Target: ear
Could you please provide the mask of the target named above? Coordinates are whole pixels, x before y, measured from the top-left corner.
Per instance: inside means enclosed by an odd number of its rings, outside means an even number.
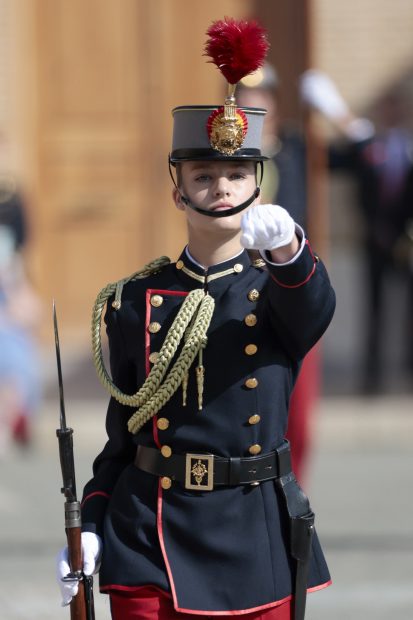
[[[182,200],[181,194],[177,188],[173,188],[172,193],[172,197],[176,207],[178,210],[185,211],[185,206]]]

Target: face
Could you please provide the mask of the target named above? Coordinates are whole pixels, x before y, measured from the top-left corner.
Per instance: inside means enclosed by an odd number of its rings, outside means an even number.
[[[211,161],[203,162],[182,162],[181,167],[180,192],[197,206],[212,211],[220,211],[237,206],[252,196],[256,187],[255,162]],[[173,193],[174,200],[178,209],[185,211],[189,229],[193,228],[199,231],[239,231],[241,219],[243,212],[227,217],[213,218],[198,213],[182,202],[179,192],[175,189]]]

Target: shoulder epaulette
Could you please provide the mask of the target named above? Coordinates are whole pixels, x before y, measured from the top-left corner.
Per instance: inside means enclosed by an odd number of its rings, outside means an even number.
[[[114,283],[107,285],[99,294],[98,299],[101,299],[102,294],[106,297],[105,302],[115,292],[115,297],[112,303],[112,307],[116,310],[119,310],[121,306],[121,299],[123,288],[127,283],[135,280],[142,279],[159,272],[172,261],[168,258],[170,257],[162,256],[145,265],[142,269]]]
[[[170,259],[166,255],[152,261],[136,272],[125,278],[113,283],[109,284],[101,290],[97,297],[93,307],[92,316],[92,346],[94,356],[97,360],[101,358],[101,337],[100,333],[102,313],[108,299],[115,293],[115,298],[111,305],[115,310],[119,310],[121,306],[121,297],[123,288],[125,284],[131,281],[144,278],[150,275],[158,272],[163,268],[170,263]]]
[[[103,310],[108,299],[115,293],[115,299],[111,305],[117,310],[121,307],[121,297],[123,288],[125,284],[131,281],[144,278],[160,271],[171,262],[167,256],[163,256],[150,262],[141,269],[133,274],[114,283],[109,284],[101,290],[97,297],[93,308],[92,317],[92,350],[94,363],[98,374],[105,386],[112,386],[118,394],[118,390],[113,385],[109,376],[104,366],[102,351],[101,334],[101,321]]]
[[[111,305],[115,310],[119,310],[121,306],[121,296],[124,285],[132,281],[145,278],[159,272],[167,265],[171,262],[169,258],[170,257],[162,256],[145,265],[143,268],[127,277],[122,279],[115,283],[115,298]]]

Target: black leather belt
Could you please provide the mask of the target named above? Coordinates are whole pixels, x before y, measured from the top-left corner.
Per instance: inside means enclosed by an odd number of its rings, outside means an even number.
[[[257,485],[261,482],[286,476],[291,472],[291,460],[288,440],[285,441],[280,448],[272,452],[262,455],[250,457],[235,457],[225,458],[210,454],[187,453],[183,454],[172,454],[168,457],[163,456],[160,450],[143,446],[138,446],[134,463],[136,467],[148,473],[161,477],[166,477],[178,482],[187,489],[198,491],[212,490],[219,486]]]

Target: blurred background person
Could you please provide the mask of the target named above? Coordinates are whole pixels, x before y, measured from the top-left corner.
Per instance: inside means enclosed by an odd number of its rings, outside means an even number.
[[[19,189],[16,177],[9,169],[11,156],[10,150],[7,138],[0,128],[0,226],[9,230],[13,240],[13,249],[17,252],[22,253],[28,239],[28,226],[26,210],[22,193]]]
[[[39,406],[40,392],[39,360],[35,335],[41,316],[41,304],[27,277],[22,252],[27,239],[27,227],[24,202],[14,176],[8,172],[0,171],[0,178],[0,450],[5,451],[10,440],[21,446],[30,445],[33,418]]]
[[[278,102],[279,80],[276,69],[267,62],[263,68],[240,81],[237,88],[237,100],[239,105],[264,108],[267,112],[264,122],[262,142],[263,152],[269,159],[264,164],[264,174],[261,189],[261,202],[281,205],[289,211],[296,222],[306,229],[307,219],[307,194],[306,151],[303,135],[293,126],[284,122],[280,117]],[[320,392],[321,378],[320,350],[317,345],[305,356],[291,399],[287,436],[291,443],[291,451],[294,471],[301,484],[305,481],[311,444],[312,419]]]
[[[354,178],[356,185],[356,201],[363,225],[362,239],[365,262],[365,285],[366,297],[364,322],[365,340],[363,344],[361,391],[366,394],[375,394],[383,390],[384,354],[384,338],[387,333],[384,323],[386,295],[390,279],[401,276],[407,286],[407,324],[403,332],[405,347],[403,372],[413,375],[413,281],[412,268],[408,258],[412,235],[411,224],[413,213],[413,137],[409,126],[411,122],[408,105],[403,93],[396,89],[385,93],[374,105],[370,119],[355,116],[329,76],[317,70],[310,70],[301,77],[302,98],[331,122],[341,137],[341,141],[333,143],[330,149],[330,168],[348,171]],[[389,321],[394,321],[394,314],[390,313]]]

